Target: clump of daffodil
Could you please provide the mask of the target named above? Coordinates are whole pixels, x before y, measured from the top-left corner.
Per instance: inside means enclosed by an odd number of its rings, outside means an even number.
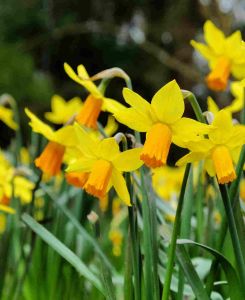
[[[184,168],[178,168],[174,167],[164,166],[165,167],[158,168],[154,170],[152,177],[152,185],[154,190],[162,199],[166,201],[170,201],[173,197],[175,200],[178,196],[180,191],[183,178],[184,174]]]
[[[88,177],[84,185],[84,189],[90,194],[99,198],[104,197],[113,185],[115,190],[120,198],[125,204],[130,206],[130,198],[125,181],[121,172],[129,172],[135,170],[141,166],[142,164],[139,158],[139,154],[142,149],[137,148],[121,152],[115,138],[107,138],[101,141],[97,141],[90,137],[90,135],[76,123],[74,126],[77,133],[77,137],[80,141],[80,145],[82,149],[83,157],[79,156],[76,161],[71,162],[68,166],[67,172],[83,172],[88,173]]]
[[[80,98],[79,97],[75,97],[69,100],[70,101],[65,101],[65,99],[58,95],[54,95],[51,99],[51,112],[46,112],[45,114],[45,118],[52,123],[57,124],[65,124],[75,115],[81,110],[83,104]]]
[[[53,176],[58,175],[60,171],[63,158],[66,148],[75,144],[76,144],[76,138],[74,132],[73,126],[69,125],[61,128],[55,132],[51,127],[44,123],[26,108],[25,111],[27,115],[31,120],[29,124],[34,132],[39,133],[49,140],[47,145],[39,157],[35,159],[35,163],[36,167],[40,168],[43,172],[49,176]]]
[[[21,173],[16,170],[6,158],[4,154],[0,151],[0,209],[10,213],[13,212],[13,209],[9,207],[11,197],[14,196],[19,198],[22,204],[26,204],[31,201],[32,193],[33,188],[34,190],[34,185],[31,181],[24,177]]]
[[[239,155],[241,148],[245,141],[245,127],[241,125],[233,125],[231,115],[230,113],[224,110],[220,110],[214,117],[212,124],[213,128],[208,134],[207,138],[200,139],[199,141],[187,142],[186,147],[191,151],[177,162],[178,167],[190,162],[205,160],[204,167],[210,176],[217,176],[218,182],[221,184],[229,183],[236,179],[236,173],[234,168],[233,161],[237,160],[237,156]]]
[[[217,28],[209,19],[204,25],[204,37],[207,44],[206,45],[192,40],[191,44],[196,50],[200,52],[203,57],[208,61],[211,72],[206,77],[207,84],[210,89],[217,91],[222,91],[226,89],[228,80],[231,73],[235,78],[240,79],[245,78],[245,44],[242,39],[241,32],[239,31],[234,32],[231,36],[225,37],[224,33]]]
[[[175,80],[173,80],[161,88],[153,97],[151,103],[149,103],[138,94],[127,88],[123,88],[123,95],[126,102],[132,107],[123,109],[120,111],[114,114],[116,119],[120,122],[137,131],[142,132],[146,132],[146,140],[139,158],[149,167],[153,168],[160,167],[166,164],[171,142],[180,146],[187,140],[195,139],[197,135],[207,132],[208,126],[191,119],[182,117],[185,109],[184,100],[180,89]]]
[[[66,62],[64,66],[65,71],[69,77],[79,84],[83,86],[89,93],[89,95],[85,101],[83,106],[80,111],[76,117],[76,121],[80,124],[88,127],[93,129],[97,129],[97,122],[99,115],[101,111],[106,111],[114,113],[124,107],[118,102],[112,99],[105,97],[98,87],[91,81],[89,76],[84,66],[80,64],[77,68],[77,75],[74,71]]]

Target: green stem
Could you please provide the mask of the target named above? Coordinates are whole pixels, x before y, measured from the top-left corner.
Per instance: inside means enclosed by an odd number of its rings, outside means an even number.
[[[175,254],[177,237],[180,231],[181,219],[181,215],[184,199],[185,192],[188,178],[191,166],[191,164],[187,164],[186,167],[179,198],[178,206],[177,209],[175,219],[172,235],[168,253],[168,260],[166,274],[163,291],[162,298],[162,300],[168,300],[169,298],[171,280],[173,271]]]
[[[206,123],[205,117],[203,116],[202,111],[196,98],[194,94],[188,91],[187,96],[186,94],[185,99],[187,99],[190,103],[193,109],[195,114],[198,121],[202,123]]]
[[[245,264],[243,255],[241,247],[239,240],[237,229],[234,216],[232,207],[228,191],[226,185],[219,184],[219,186],[224,205],[226,213],[228,223],[231,237],[234,251],[238,269],[239,275],[241,282],[241,286],[243,290],[244,296],[245,294]]]

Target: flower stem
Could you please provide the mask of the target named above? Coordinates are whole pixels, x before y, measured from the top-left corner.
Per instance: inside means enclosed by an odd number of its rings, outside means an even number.
[[[169,298],[171,280],[173,271],[175,254],[177,237],[180,231],[181,221],[181,215],[184,199],[185,192],[188,178],[191,166],[191,164],[187,164],[186,167],[179,198],[178,206],[177,209],[175,219],[172,235],[168,253],[168,261],[165,280],[164,283],[163,293],[162,296],[162,300],[168,300]]]
[[[228,191],[226,185],[219,184],[219,187],[223,201],[226,213],[228,223],[231,237],[237,265],[238,270],[241,282],[241,286],[243,290],[244,295],[245,293],[245,265],[244,258],[242,252],[241,246],[239,240],[237,229],[234,216],[232,207]]]
[[[188,100],[190,103],[193,109],[195,114],[198,121],[202,123],[206,123],[205,117],[203,116],[202,111],[196,98],[194,94],[188,91],[185,95],[185,93],[182,94],[184,94],[184,98]]]

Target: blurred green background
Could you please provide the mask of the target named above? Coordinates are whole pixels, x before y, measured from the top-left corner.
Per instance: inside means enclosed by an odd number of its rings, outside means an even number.
[[[126,0],[122,1],[110,0],[94,0],[88,1],[68,0],[0,0],[0,94],[8,93],[14,96],[19,105],[23,119],[23,107],[27,106],[40,116],[50,108],[50,97],[55,93],[59,94],[66,99],[76,96],[86,97],[86,91],[68,77],[63,70],[63,63],[68,62],[74,69],[80,63],[84,64],[91,75],[104,69],[116,66],[124,69],[132,79],[134,89],[147,99],[151,99],[154,92],[171,79],[176,78],[181,87],[185,89],[191,89],[204,100],[208,94],[205,86],[202,82],[203,76],[207,70],[206,62],[193,52],[189,42],[193,38],[197,39],[201,38],[203,24],[206,19],[210,19],[223,30],[227,33],[237,29],[244,30],[245,10],[245,4],[243,0],[196,1],[190,0]],[[114,79],[110,86],[107,95],[123,102],[121,91],[124,84],[121,79]]]

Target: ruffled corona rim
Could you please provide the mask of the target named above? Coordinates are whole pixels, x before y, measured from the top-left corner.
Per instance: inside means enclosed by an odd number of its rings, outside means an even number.
[[[140,159],[144,161],[145,165],[152,168],[160,167],[166,164],[167,159],[172,139],[172,133],[170,128],[166,125],[161,123],[157,123],[156,125],[155,123],[147,134],[145,143],[143,147],[143,150],[140,156]]]
[[[86,183],[84,187],[87,193],[88,193],[96,197],[101,198],[105,196],[107,191],[108,185],[111,178],[112,171],[112,167],[111,163],[105,160],[97,160],[94,164],[94,165]]]
[[[236,179],[236,174],[230,153],[227,147],[220,145],[222,146],[218,146],[213,150],[212,154],[212,158],[215,170],[218,180],[219,184],[223,184],[231,182]]]
[[[103,100],[99,98],[95,98],[94,96],[90,95],[89,95],[85,101],[85,102],[82,108],[76,118],[76,121],[80,124],[88,127],[93,129],[97,129],[97,122],[101,109],[103,101]]]
[[[228,80],[230,73],[230,63],[228,59],[223,57],[219,59],[214,68],[208,75],[206,78],[206,81],[209,88],[215,91],[223,91],[225,90],[227,86]]]
[[[40,168],[43,172],[49,176],[53,176],[58,175],[61,169],[61,166],[65,150],[65,147],[58,143],[50,141],[47,145],[41,154],[35,161],[35,163],[36,167]]]

